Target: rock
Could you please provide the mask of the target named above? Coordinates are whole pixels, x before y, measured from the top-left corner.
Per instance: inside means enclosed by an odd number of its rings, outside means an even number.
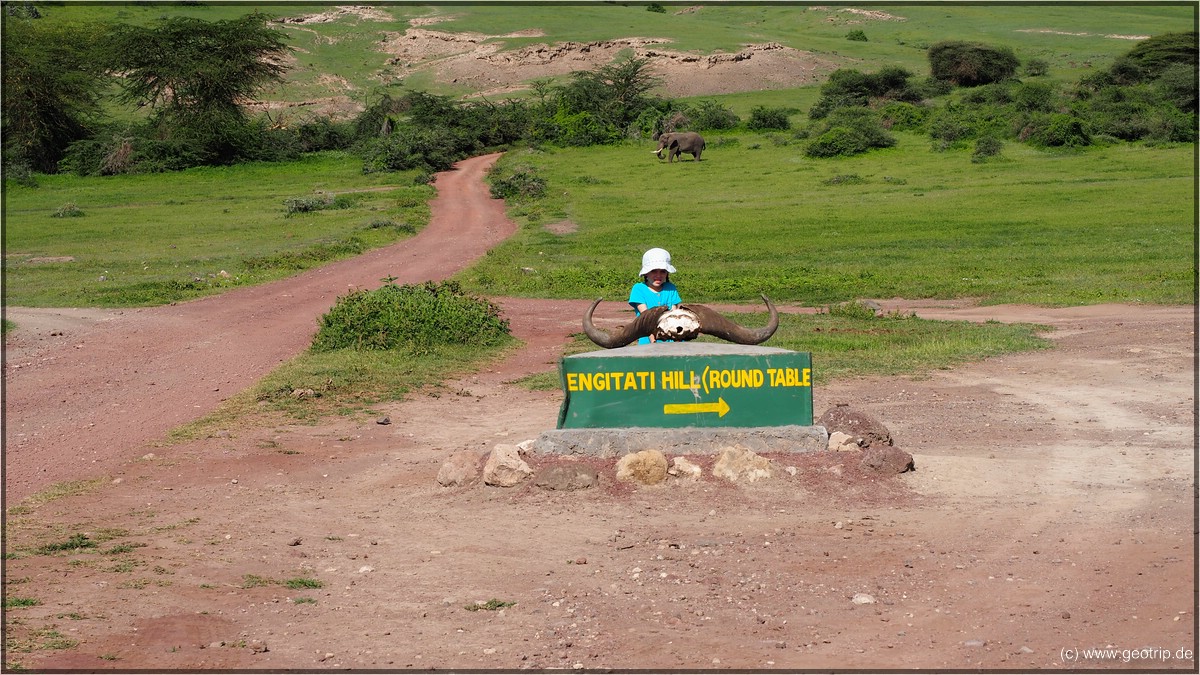
[[[667,461],[662,452],[656,449],[650,449],[628,454],[619,459],[616,465],[616,479],[621,480],[638,482],[644,485],[653,485],[661,482],[666,478],[668,468]]]
[[[865,593],[857,593],[852,597],[852,602],[857,605],[874,604],[876,601],[872,595]]]
[[[599,484],[599,473],[593,468],[578,462],[571,462],[543,468],[537,472],[534,478],[534,484],[542,489],[569,491],[590,488]]]
[[[682,478],[698,479],[702,476],[703,472],[702,468],[698,465],[683,457],[676,457],[672,459],[672,465],[668,472],[670,475]]]
[[[500,487],[513,487],[528,478],[533,472],[527,463],[520,457],[519,450],[515,445],[507,444],[498,444],[492,451],[485,464],[483,471],[483,480],[485,484]]]
[[[826,411],[815,425],[824,426],[831,436],[836,432],[841,432],[855,439],[860,447],[868,447],[878,445],[891,445],[893,441],[891,434],[887,427],[871,416],[847,406],[835,406]]]
[[[464,486],[474,482],[480,472],[480,465],[483,457],[480,453],[469,450],[462,450],[452,454],[443,464],[437,475],[437,482],[444,487]]]
[[[830,433],[827,449],[832,452],[858,451],[860,448],[855,438],[846,433],[840,431],[836,431]]]
[[[750,482],[773,477],[774,472],[770,460],[762,457],[742,446],[736,445],[721,450],[712,470],[713,476],[735,482]]]
[[[377,420],[376,424],[383,425],[389,425],[392,423],[389,417],[385,416]]]
[[[915,470],[914,461],[912,455],[895,446],[888,445],[880,447],[872,446],[865,451],[861,462],[862,467],[886,474],[897,474]]]

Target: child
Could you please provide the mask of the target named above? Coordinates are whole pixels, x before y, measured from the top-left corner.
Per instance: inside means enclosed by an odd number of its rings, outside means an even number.
[[[629,304],[634,308],[637,315],[649,308],[664,306],[671,308],[683,303],[676,287],[669,279],[669,274],[677,270],[672,266],[669,252],[661,248],[652,248],[643,255],[640,274],[644,280],[634,285],[630,293]],[[649,344],[655,341],[651,336],[638,339],[638,344]]]

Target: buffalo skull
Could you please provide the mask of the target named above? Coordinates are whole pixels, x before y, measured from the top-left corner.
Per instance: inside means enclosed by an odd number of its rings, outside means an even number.
[[[609,332],[597,328],[593,323],[592,316],[602,297],[594,301],[583,318],[583,328],[586,335],[596,344],[607,349],[622,347],[644,337],[653,335],[656,340],[691,341],[703,333],[737,344],[754,345],[762,343],[772,336],[778,327],[778,315],[775,307],[766,296],[762,295],[770,314],[768,325],[758,329],[750,329],[739,325],[707,306],[692,304],[682,304],[673,309],[665,307],[650,308],[641,314],[631,323]]]

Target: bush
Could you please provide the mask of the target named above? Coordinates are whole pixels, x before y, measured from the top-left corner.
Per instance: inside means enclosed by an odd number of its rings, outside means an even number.
[[[828,118],[827,126],[807,145],[805,152],[806,157],[822,158],[860,154],[874,148],[890,147],[895,145],[895,139],[883,129],[878,114],[865,108],[846,108],[838,110]]]
[[[791,128],[789,116],[792,110],[784,107],[771,108],[764,106],[756,106],[751,109],[750,119],[745,123],[748,130],[786,130]]]
[[[1157,78],[1164,70],[1176,64],[1185,64],[1195,71],[1199,51],[1198,46],[1198,33],[1192,32],[1163,34],[1141,41],[1122,57],[1118,59],[1118,63],[1135,66],[1147,80]]]
[[[985,44],[960,41],[943,41],[929,47],[928,54],[932,77],[952,82],[959,86],[972,87],[1002,81],[1014,77],[1019,62],[1011,48],[990,46]]]
[[[429,129],[404,126],[394,130],[392,134],[366,141],[362,146],[361,154],[364,158],[363,173],[419,169],[434,172],[449,170],[462,156],[455,138],[450,132],[440,129]]]
[[[976,142],[975,149],[972,156],[972,162],[978,163],[984,161],[988,158],[999,156],[1001,152],[1003,145],[1002,141],[994,136],[987,135],[979,138]]]
[[[1023,73],[1027,76],[1032,77],[1039,77],[1047,75],[1049,71],[1049,65],[1047,61],[1039,59],[1031,59],[1026,62]]]
[[[885,127],[892,130],[901,131],[922,132],[926,131],[931,112],[930,108],[903,102],[890,102],[879,111],[882,122]]]
[[[1043,147],[1063,147],[1067,148],[1087,146],[1091,144],[1091,139],[1083,120],[1070,114],[1055,113],[1036,118],[1022,133],[1031,144]]]
[[[497,346],[509,337],[509,322],[500,316],[500,308],[486,300],[466,294],[456,283],[447,281],[442,283],[428,282],[422,285],[405,285],[387,284],[375,290],[354,292],[340,298],[331,310],[321,318],[311,349],[317,353],[340,349],[379,350],[403,348],[427,349],[444,345]]]
[[[725,130],[734,128],[742,121],[731,109],[713,100],[703,100],[685,109],[684,113],[689,120],[691,128],[699,130]]]
[[[537,199],[545,196],[546,184],[545,179],[539,176],[533,168],[528,166],[515,166],[510,169],[489,172],[487,179],[489,183],[491,197],[498,199]]]
[[[846,35],[846,39],[850,41],[860,41],[865,42],[869,40],[863,30],[852,30]]]

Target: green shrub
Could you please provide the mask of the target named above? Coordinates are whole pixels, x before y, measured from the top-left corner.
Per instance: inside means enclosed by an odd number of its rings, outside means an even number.
[[[979,138],[976,142],[975,149],[972,156],[972,162],[979,163],[984,161],[988,158],[999,156],[1003,146],[1003,142],[994,136],[988,135]]]
[[[510,168],[503,170],[489,172],[487,179],[489,183],[491,197],[498,199],[537,199],[545,196],[546,184],[545,179],[541,178],[532,167],[525,165],[515,165]]]
[[[850,41],[859,41],[866,42],[869,40],[863,30],[853,30],[846,34],[846,39]]]
[[[760,105],[752,107],[749,119],[746,124],[747,129],[756,130],[785,130],[790,129],[791,125],[789,117],[791,109],[782,107],[769,107]]]
[[[703,100],[693,105],[687,107],[684,111],[690,122],[690,128],[704,130],[723,130],[735,128],[740,122],[740,117],[729,108],[714,100]]]
[[[500,316],[499,308],[487,300],[466,294],[455,282],[427,282],[422,285],[404,285],[388,284],[372,291],[356,291],[340,298],[332,309],[320,319],[318,332],[311,347],[316,353],[339,349],[382,350],[408,347],[422,349],[445,345],[467,345],[490,346],[501,344],[509,335],[508,321]]]
[[[1194,31],[1190,32],[1163,34],[1141,41],[1115,62],[1114,67],[1118,68],[1122,65],[1134,65],[1145,79],[1154,79],[1172,65],[1185,64],[1195,71],[1199,51],[1198,46],[1198,33]]]
[[[929,120],[932,112],[930,108],[905,102],[891,102],[881,108],[879,112],[882,123],[888,129],[898,131],[923,132],[927,130]]]
[[[842,108],[837,110],[826,120],[825,125],[805,149],[805,156],[820,158],[857,155],[874,148],[892,147],[897,142],[883,127],[878,113],[865,108]]]
[[[647,5],[646,10],[650,12],[657,13],[666,13],[667,11],[665,7],[661,4],[657,2],[652,2]]]
[[[1002,81],[1014,77],[1019,62],[1011,48],[961,41],[943,41],[930,46],[928,53],[931,76],[936,79],[949,81],[960,86],[972,87]]]
[[[1036,117],[1021,134],[1032,144],[1043,147],[1083,147],[1091,144],[1090,135],[1083,120],[1073,115],[1060,113],[1056,113]]]
[[[1049,64],[1045,60],[1037,59],[1030,59],[1025,64],[1023,71],[1026,76],[1033,77],[1038,77],[1047,75],[1049,71]]]

